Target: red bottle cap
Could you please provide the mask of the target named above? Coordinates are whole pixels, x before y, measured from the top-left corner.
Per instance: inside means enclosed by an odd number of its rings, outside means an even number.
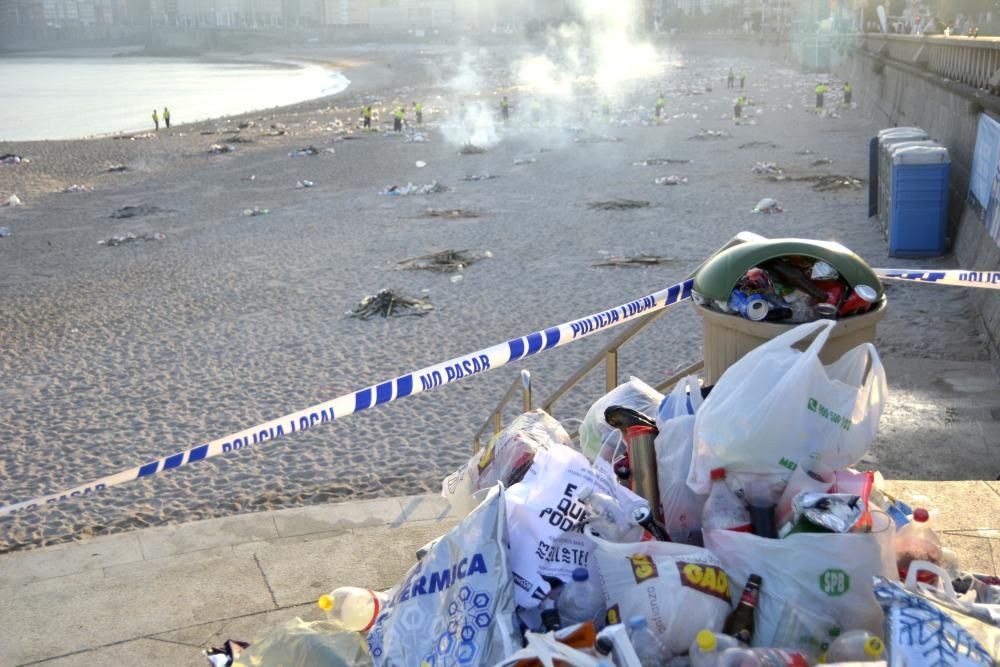
[[[711,480],[720,480],[726,478],[726,472],[724,468],[716,468],[711,470],[710,475]]]
[[[924,508],[915,508],[913,514],[913,520],[917,522],[924,522],[928,521],[929,517],[929,512]]]

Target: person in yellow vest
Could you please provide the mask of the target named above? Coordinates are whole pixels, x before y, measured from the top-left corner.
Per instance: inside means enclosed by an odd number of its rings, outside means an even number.
[[[731,89],[734,87],[734,79],[735,75],[732,67],[730,67],[728,72],[727,81],[727,87]]]
[[[747,100],[745,96],[741,94],[738,97],[734,106],[734,120],[737,125],[741,124],[742,109],[747,105]]]
[[[401,133],[403,129],[403,121],[405,117],[405,111],[402,107],[398,107],[394,113],[394,132]]]
[[[412,104],[414,112],[417,126],[422,126],[422,104],[418,103],[414,101]]]
[[[166,129],[170,129],[170,112],[168,108],[164,107],[163,115],[163,119],[165,124]]]
[[[500,108],[503,121],[506,125],[509,119],[509,104],[507,96],[503,96],[500,104]]]
[[[825,83],[821,81],[816,85],[815,89],[816,101],[815,99],[816,108],[816,112],[819,113],[823,110],[824,104],[824,94],[830,90]]]
[[[745,72],[741,72],[740,75],[740,88],[741,92],[744,89],[746,76]]]
[[[843,84],[843,102],[844,106],[850,106],[852,102],[852,88],[848,81]]]
[[[152,113],[152,119],[154,123],[155,129],[157,132],[159,128],[159,117],[158,113],[156,109],[154,109]]]
[[[662,92],[658,97],[655,104],[655,116],[658,122],[660,120],[664,110],[665,102]]]
[[[372,110],[370,104],[363,109],[362,113],[363,123],[363,127],[365,132],[371,131],[372,117]]]

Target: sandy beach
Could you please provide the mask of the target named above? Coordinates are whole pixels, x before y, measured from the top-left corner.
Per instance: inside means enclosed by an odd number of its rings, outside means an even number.
[[[0,407],[5,417],[0,452],[0,504],[57,491],[171,453],[414,369],[628,301],[681,280],[708,254],[738,232],[839,240],[878,267],[949,267],[951,259],[908,261],[888,258],[883,233],[867,217],[866,190],[819,193],[803,182],[770,183],[750,171],[757,161],[777,162],[791,174],[832,173],[867,178],[867,140],[878,128],[853,109],[823,119],[810,112],[813,78],[763,61],[745,61],[751,121],[736,127],[731,120],[733,97],[723,82],[729,59],[680,58],[603,122],[596,99],[574,106],[570,125],[543,111],[534,123],[523,91],[511,88],[510,65],[523,51],[516,46],[481,55],[482,93],[461,95],[445,83],[461,59],[459,49],[403,47],[376,53],[357,47],[325,55],[327,62],[348,63],[349,89],[331,98],[125,138],[0,144],[0,153],[19,153],[31,162],[0,166],[0,202],[16,193],[25,205],[0,208],[0,224],[12,232],[0,241]],[[145,526],[320,502],[431,491],[470,454],[473,435],[522,366],[533,373],[536,396],[545,397],[609,339],[604,335],[313,430],[0,522],[0,551]],[[878,331],[881,355],[986,361],[965,293],[918,285],[890,286],[890,312]],[[701,356],[701,324],[689,305],[683,305],[621,351],[620,370],[654,384]],[[496,126],[499,141],[482,154],[461,155],[453,137],[459,98],[496,109],[501,94],[511,95],[511,124]],[[383,287],[430,299],[436,309],[424,317],[354,320],[346,312]],[[493,253],[452,279],[452,274],[398,269],[399,260],[449,248]],[[599,371],[556,407],[555,415],[571,427],[603,391]],[[423,102],[426,127],[396,136],[388,109],[414,101]],[[927,463],[896,455],[878,458],[871,463],[892,479],[924,474]],[[643,269],[595,268],[610,256],[659,254],[669,261]],[[433,195],[379,196],[390,185],[446,184],[451,191]],[[586,203],[615,198],[649,201],[650,207],[619,211],[591,210]],[[379,110],[379,132],[363,133],[356,126],[365,103]],[[658,90],[666,92],[668,121],[658,126],[647,122]],[[750,212],[761,197],[776,197],[787,212],[768,216]],[[166,237],[111,246],[97,243],[127,233]],[[111,218],[122,207],[146,205],[158,210],[135,218]],[[428,217],[429,209],[472,209],[479,217]],[[960,479],[977,473],[940,463],[939,479]],[[670,174],[688,179],[684,185],[656,186],[653,179]],[[651,157],[692,161],[661,166],[633,166]],[[703,130],[725,131],[725,139],[691,139]],[[319,154],[292,158],[289,153],[310,145]],[[232,145],[232,153],[209,154],[211,144]],[[462,176],[483,174],[495,179],[464,182]],[[244,216],[253,207],[267,208],[269,215]],[[62,193],[71,184],[87,186],[84,192]]]

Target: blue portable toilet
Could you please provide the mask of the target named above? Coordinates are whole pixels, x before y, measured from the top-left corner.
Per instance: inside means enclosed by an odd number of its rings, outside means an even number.
[[[945,250],[950,169],[950,157],[946,148],[939,145],[926,145],[927,142],[915,142],[923,145],[901,145],[890,152],[892,167],[888,206],[888,233],[889,255],[893,257],[931,257],[943,255]]]
[[[887,235],[888,219],[888,205],[892,166],[889,154],[895,144],[909,141],[928,140],[928,136],[922,129],[915,127],[894,127],[880,130],[870,144],[869,187],[869,217],[877,215],[883,234]]]

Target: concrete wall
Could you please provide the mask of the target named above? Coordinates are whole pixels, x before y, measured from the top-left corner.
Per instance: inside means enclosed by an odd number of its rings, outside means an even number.
[[[919,126],[933,139],[948,147],[952,160],[952,171],[949,207],[949,240],[960,268],[988,271],[1000,270],[1000,249],[989,235],[971,205],[966,204],[979,112],[989,113],[995,119],[1000,118],[1000,98],[948,80],[928,72],[920,66],[883,57],[866,49],[863,42],[842,47],[840,64],[834,69],[839,76],[851,82],[860,107],[871,116],[879,127]],[[970,290],[983,329],[987,336],[995,365],[1000,359],[1000,294],[992,290]]]

